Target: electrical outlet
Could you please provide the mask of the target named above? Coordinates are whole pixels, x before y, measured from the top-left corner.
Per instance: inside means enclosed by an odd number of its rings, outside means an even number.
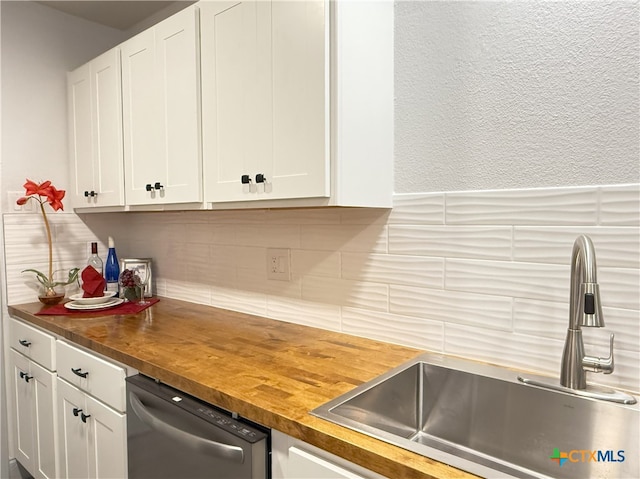
[[[267,278],[273,280],[290,281],[290,250],[287,248],[267,248],[266,266],[267,268]]]
[[[35,200],[31,200],[27,201],[24,205],[18,205],[17,202],[18,199],[24,196],[24,191],[8,191],[7,194],[8,204],[11,212],[28,212],[30,213],[36,211],[36,207]]]

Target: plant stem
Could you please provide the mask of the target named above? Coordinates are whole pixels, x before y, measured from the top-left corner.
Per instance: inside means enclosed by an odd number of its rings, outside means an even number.
[[[40,206],[44,221],[47,234],[49,253],[49,275],[48,273],[49,284],[53,284],[53,273],[52,250],[52,246],[51,231],[49,222],[44,208],[44,203],[39,199]]]

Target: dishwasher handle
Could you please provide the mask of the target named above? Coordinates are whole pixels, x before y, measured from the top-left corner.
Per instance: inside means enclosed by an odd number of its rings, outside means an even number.
[[[193,449],[203,453],[209,454],[241,464],[244,462],[244,453],[242,448],[237,446],[216,442],[190,433],[166,423],[149,411],[143,404],[139,398],[135,393],[130,391],[129,395],[131,407],[133,411],[139,418],[144,423],[150,427]]]

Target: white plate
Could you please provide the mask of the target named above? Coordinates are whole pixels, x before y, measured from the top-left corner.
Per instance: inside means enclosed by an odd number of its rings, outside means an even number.
[[[103,302],[98,304],[81,304],[75,301],[68,302],[63,305],[68,309],[75,310],[92,310],[110,308],[118,305],[124,302],[124,299],[120,298],[110,298],[107,302]]]
[[[78,293],[70,296],[70,299],[77,304],[82,304],[87,305],[104,303],[110,301],[117,292],[109,291],[104,291],[104,296],[98,297],[83,297],[83,293]]]

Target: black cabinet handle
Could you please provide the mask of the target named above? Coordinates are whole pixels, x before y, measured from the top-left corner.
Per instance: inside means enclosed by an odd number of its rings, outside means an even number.
[[[83,423],[86,423],[86,419],[92,416],[90,415],[85,415],[85,414],[81,412],[80,415],[81,419]]]
[[[80,377],[85,378],[87,377],[89,373],[87,372],[83,372],[82,373],[81,368],[75,368],[77,369],[71,368],[71,371],[75,374]]]
[[[160,190],[164,188],[162,184],[160,182],[156,182],[154,185],[155,190]]]
[[[244,184],[249,184],[251,183],[251,179],[249,175],[242,175],[241,178],[241,183]]]
[[[264,174],[257,174],[256,177],[256,183],[262,183],[266,182],[266,176],[265,178]]]
[[[87,197],[89,196],[89,193],[86,189],[84,192],[84,196]]]
[[[145,187],[146,191],[150,192],[151,190],[152,192],[153,186],[151,184],[147,184]]]
[[[28,373],[22,372],[20,372],[20,378],[24,379],[27,383],[33,378],[33,376],[29,376]]]
[[[94,197],[98,195],[99,194],[94,191],[93,190],[91,191],[84,191],[84,196],[87,197]]]
[[[72,411],[74,416],[76,417],[78,416],[81,411],[82,413],[82,409],[76,408],[74,407]]]
[[[29,347],[32,343],[30,341],[26,340],[19,340],[20,345],[21,345],[25,347]]]

